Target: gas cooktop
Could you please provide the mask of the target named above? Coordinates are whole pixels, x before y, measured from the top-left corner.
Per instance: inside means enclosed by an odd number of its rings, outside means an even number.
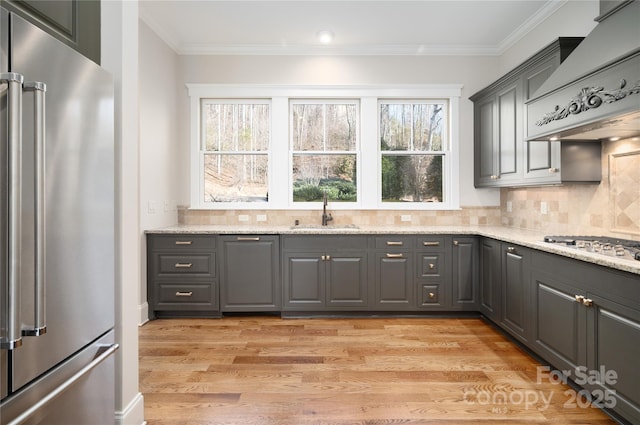
[[[640,241],[613,238],[609,237],[593,236],[544,236],[544,242],[562,245],[585,252],[589,252],[607,256],[640,261]]]

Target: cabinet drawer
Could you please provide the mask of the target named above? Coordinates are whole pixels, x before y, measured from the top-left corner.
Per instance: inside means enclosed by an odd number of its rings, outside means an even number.
[[[197,254],[183,255],[157,254],[158,258],[158,274],[205,274],[211,276],[215,276],[215,255],[213,254],[205,254],[195,255]]]
[[[445,236],[421,236],[416,239],[416,248],[422,251],[441,251],[445,249]]]
[[[192,284],[188,285],[170,284],[160,284],[158,287],[158,304],[160,305],[168,303],[173,304],[211,304],[214,299],[212,291],[213,286],[210,284]]]
[[[149,235],[149,248],[151,251],[156,250],[170,250],[174,252],[188,252],[198,250],[215,250],[216,246],[216,237],[211,235],[171,234],[173,235]]]
[[[442,266],[444,262],[443,255],[445,254],[437,253],[423,253],[418,255],[418,278],[426,278],[441,277],[443,267]]]
[[[421,306],[436,306],[441,305],[440,294],[440,284],[421,284]]]
[[[385,236],[381,237],[375,237],[375,249],[387,249],[391,250],[396,249],[412,249],[414,242],[414,238],[405,236]]]

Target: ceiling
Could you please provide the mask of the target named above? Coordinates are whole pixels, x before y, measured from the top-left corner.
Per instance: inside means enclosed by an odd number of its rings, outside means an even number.
[[[569,0],[339,0],[288,0],[282,1],[260,0],[139,0],[139,17],[174,50],[179,54],[308,55],[326,54],[365,55],[499,55]],[[320,30],[330,30],[334,35],[334,42],[323,46],[315,37]]]

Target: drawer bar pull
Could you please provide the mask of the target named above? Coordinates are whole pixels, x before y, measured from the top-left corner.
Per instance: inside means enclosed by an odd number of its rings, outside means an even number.
[[[394,254],[390,253],[387,253],[386,256],[388,258],[403,258],[403,254],[401,253]]]
[[[387,241],[386,244],[388,246],[402,246],[403,244],[403,242],[401,241]]]
[[[190,297],[194,294],[193,293],[192,291],[187,292],[183,292],[178,291],[175,295],[178,297]]]
[[[237,241],[260,241],[260,237],[237,237]]]
[[[192,245],[192,243],[193,241],[188,240],[190,241],[175,241],[175,245]]]
[[[193,264],[191,263],[176,263],[175,266],[175,268],[191,268]]]
[[[440,242],[436,241],[423,241],[423,246],[439,246],[440,244]]]

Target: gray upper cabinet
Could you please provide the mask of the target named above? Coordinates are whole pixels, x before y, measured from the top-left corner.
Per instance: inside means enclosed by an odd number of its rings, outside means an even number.
[[[499,187],[554,183],[553,179],[561,179],[561,174],[549,176],[560,169],[561,156],[560,147],[549,143],[529,145],[525,142],[526,114],[525,102],[579,43],[583,39],[562,37],[486,88],[470,97],[474,104],[474,183],[476,187]]]
[[[279,311],[281,306],[280,281],[280,260],[279,237],[271,235],[236,235],[220,237],[220,252],[221,256],[220,275],[220,308],[222,312],[243,311]]]
[[[16,13],[33,23],[48,33],[100,65],[101,55],[101,11],[100,0],[58,0],[54,1],[40,0],[1,0],[2,5],[11,11]]]

